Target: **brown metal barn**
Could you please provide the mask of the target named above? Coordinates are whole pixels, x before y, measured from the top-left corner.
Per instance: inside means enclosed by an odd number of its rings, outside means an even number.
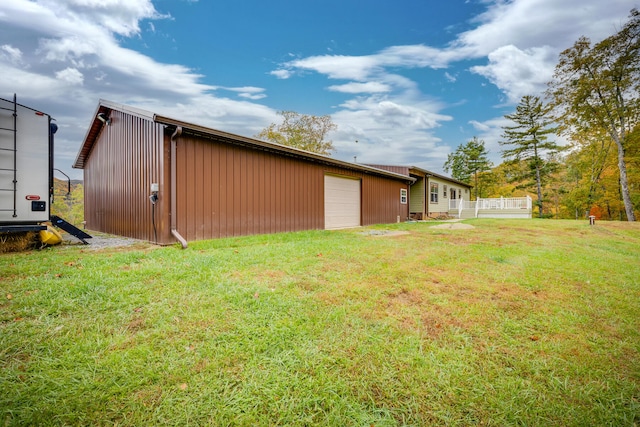
[[[185,247],[188,241],[233,236],[313,229],[331,229],[401,221],[409,217],[408,188],[415,178],[367,166],[346,162],[289,147],[231,134],[169,118],[131,107],[101,100],[73,167],[84,169],[85,207],[85,221],[88,229],[165,244],[180,241]]]

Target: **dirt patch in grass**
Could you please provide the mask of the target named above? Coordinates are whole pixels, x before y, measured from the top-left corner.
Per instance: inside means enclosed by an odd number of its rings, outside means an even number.
[[[278,270],[272,270],[268,269],[266,270],[256,267],[254,270],[254,274],[256,275],[256,279],[261,282],[268,282],[266,283],[278,282],[284,279],[288,275],[284,271]]]
[[[451,222],[433,226],[430,228],[437,229],[462,230],[467,230],[476,228],[472,225],[458,222]]]
[[[435,304],[429,301],[429,295],[422,290],[418,289],[404,289],[399,292],[388,295],[386,306],[384,310],[379,310],[376,314],[376,318],[387,318],[396,319],[400,328],[414,331],[418,330],[430,338],[438,338],[443,332],[453,328],[465,330],[469,328],[470,325],[448,307]]]
[[[163,388],[157,385],[153,386],[147,387],[138,391],[134,395],[134,399],[142,404],[145,408],[155,407],[162,401],[163,395]]]
[[[362,235],[374,237],[391,237],[407,235],[412,234],[408,231],[396,230],[369,230],[359,233]]]
[[[144,318],[137,316],[136,316],[126,325],[126,330],[132,333],[135,333],[146,328],[146,322]]]

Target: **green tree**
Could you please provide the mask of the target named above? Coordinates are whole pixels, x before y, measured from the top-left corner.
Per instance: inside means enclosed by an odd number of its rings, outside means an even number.
[[[450,171],[453,178],[468,184],[474,183],[474,197],[477,198],[482,195],[481,188],[485,180],[489,180],[489,176],[486,172],[491,170],[492,166],[492,162],[487,158],[488,154],[483,140],[480,140],[476,137],[474,137],[465,144],[458,146],[455,152],[449,154],[446,162],[443,167],[444,171],[448,173]]]
[[[54,178],[54,195],[53,202],[51,206],[51,213],[59,216],[74,225],[80,227],[84,219],[84,192],[83,185],[79,183],[71,183],[71,193],[68,193],[67,186],[67,182]]]
[[[332,141],[326,141],[325,139],[328,133],[337,129],[337,125],[333,123],[329,115],[319,116],[301,114],[291,111],[282,111],[277,113],[284,118],[281,124],[272,123],[254,137],[276,143],[324,155],[330,155],[334,149]]]
[[[640,12],[634,8],[630,14],[630,19],[619,32],[592,46],[588,38],[582,37],[570,48],[562,52],[548,91],[552,97],[558,116],[564,123],[564,128],[567,133],[581,132],[589,128],[605,129],[617,148],[617,167],[619,171],[620,191],[628,221],[635,221],[634,207],[628,181],[626,152],[635,139],[628,136],[639,126],[640,120]]]
[[[516,124],[512,126],[503,126],[503,136],[504,140],[499,143],[503,146],[510,147],[503,150],[502,155],[506,160],[515,162],[524,161],[528,167],[523,170],[524,176],[515,177],[519,180],[527,179],[535,185],[539,215],[543,217],[543,194],[542,189],[546,180],[555,170],[556,164],[552,159],[554,154],[559,152],[562,148],[553,141],[548,141],[548,135],[553,134],[557,131],[557,127],[551,126],[553,122],[549,115],[549,108],[543,104],[539,97],[526,95],[521,100],[514,113],[504,116]]]
[[[572,141],[571,152],[565,159],[565,164],[567,171],[565,178],[565,184],[567,191],[565,203],[571,211],[575,212],[576,219],[598,202],[600,185],[600,181],[604,170],[611,165],[612,140],[603,130],[592,128],[594,129],[584,129],[580,132],[574,132],[571,136]]]

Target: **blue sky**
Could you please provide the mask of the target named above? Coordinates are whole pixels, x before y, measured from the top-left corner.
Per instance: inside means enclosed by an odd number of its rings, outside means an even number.
[[[631,8],[640,6],[636,0],[392,0],[259,1],[251,0],[1,0],[0,7],[0,97],[9,99],[17,92],[19,102],[55,116],[60,128],[56,137],[56,167],[75,178],[82,178],[81,171],[70,169],[100,98],[246,136],[253,136],[270,123],[278,121],[277,111],[291,110],[307,114],[330,115],[339,128],[330,137],[336,148],[333,157],[349,161],[413,165],[441,173],[448,153],[475,136],[484,140],[494,163],[501,162],[499,142],[505,114],[512,113],[521,95],[542,95],[560,53],[583,35],[598,41],[616,32],[626,21]]]

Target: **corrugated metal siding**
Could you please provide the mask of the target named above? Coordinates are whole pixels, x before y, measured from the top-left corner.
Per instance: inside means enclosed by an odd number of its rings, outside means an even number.
[[[408,218],[409,214],[408,204],[400,204],[400,189],[406,189],[408,192],[408,184],[398,181],[391,180],[380,177],[365,175],[362,184],[362,195],[363,217],[362,224],[367,225],[385,223],[392,223],[398,220],[404,221]]]
[[[334,174],[354,177],[362,181],[361,206],[362,224],[389,223],[408,218],[408,204],[400,205],[400,188],[408,189],[408,184],[401,180],[297,157],[219,140],[187,134],[178,138],[176,160],[177,172],[176,211],[177,231],[189,241],[230,236],[324,228],[324,174]],[[170,131],[149,119],[111,110],[111,126],[104,126],[91,150],[83,159],[85,183],[85,220],[89,229],[151,241],[155,241],[152,223],[152,206],[149,200],[151,182],[156,182],[160,185],[156,212],[157,242],[163,244],[176,242],[170,231]]]
[[[372,164],[368,164],[368,166],[374,167],[380,169],[395,173],[404,175],[409,176],[409,167],[405,166],[380,165]]]
[[[196,240],[232,236],[323,228],[324,221],[322,196],[323,172],[317,165],[260,151],[204,139],[189,135],[179,138],[177,148],[177,229],[188,240]]]
[[[165,152],[163,145],[163,127],[153,122],[116,111],[111,112],[111,125],[103,127],[98,140],[87,159],[84,169],[85,197],[85,221],[88,229],[151,241],[155,240],[152,223],[152,207],[149,199],[151,182],[160,183],[160,198],[156,205],[156,223],[159,244],[171,242],[168,232],[168,214],[169,198],[166,194],[164,162]]]
[[[402,221],[408,217],[408,204],[400,205],[400,188],[408,189],[408,184],[400,181],[306,161],[191,135],[186,135],[179,138],[177,145],[177,229],[187,241],[212,238],[324,228],[324,177],[327,173],[353,177],[362,179],[362,225],[396,222],[398,215]]]

